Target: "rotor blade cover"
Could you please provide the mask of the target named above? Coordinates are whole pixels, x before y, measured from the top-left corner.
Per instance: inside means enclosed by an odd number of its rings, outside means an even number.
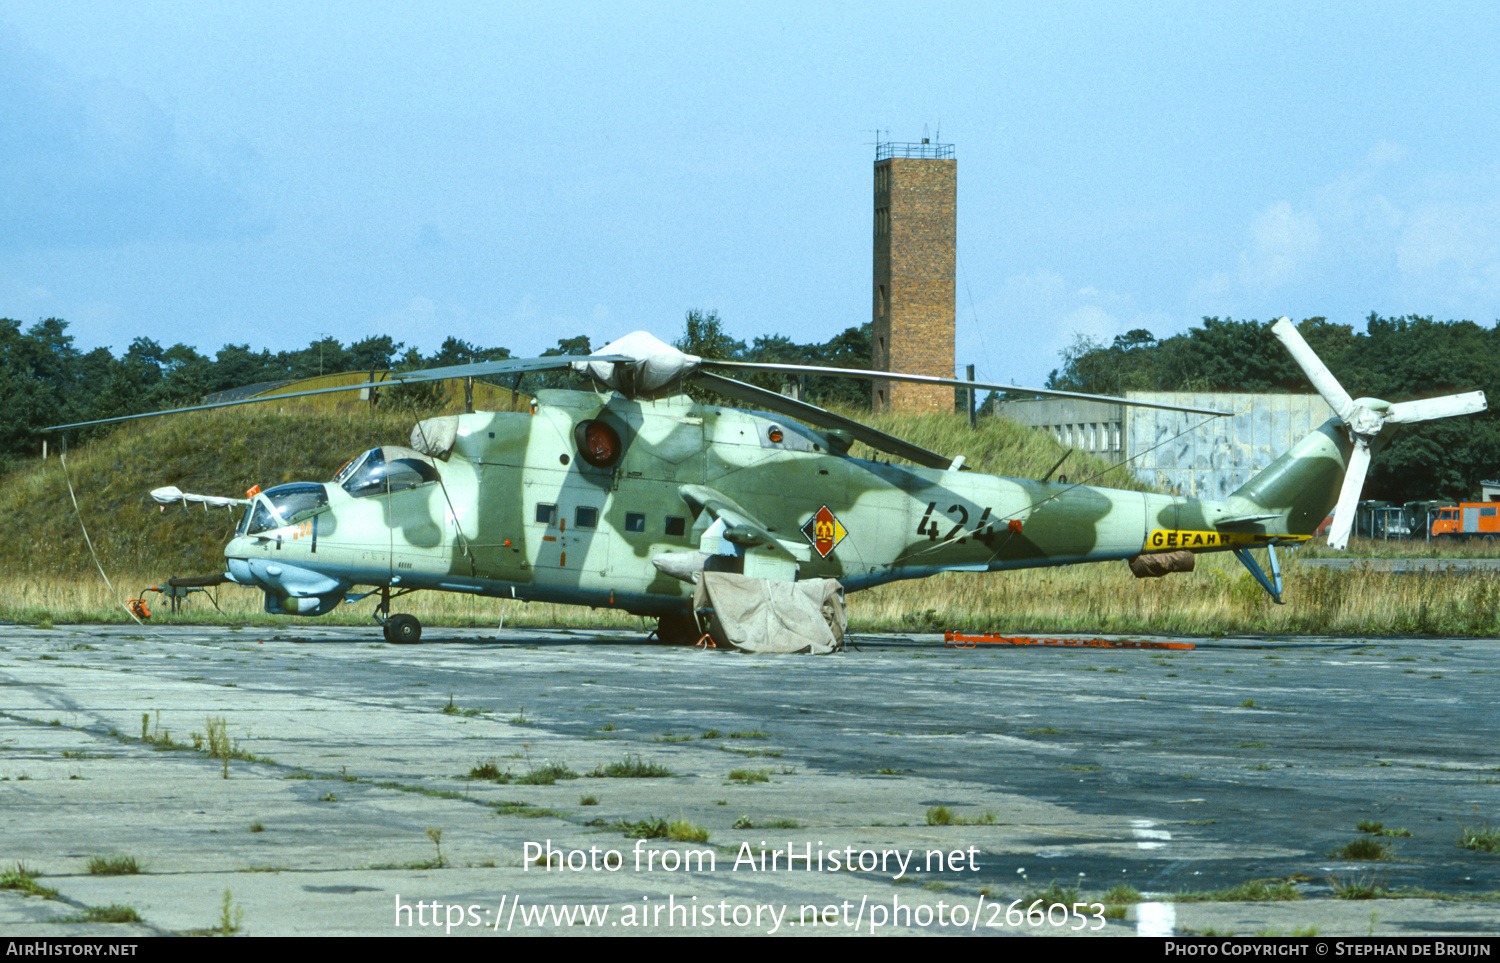
[[[160,505],[196,503],[214,507],[227,507],[250,504],[248,499],[187,493],[183,492],[175,486],[167,486],[152,490],[149,495]]]
[[[1411,423],[1482,412],[1487,409],[1487,401],[1482,390],[1467,393],[1398,403],[1390,405],[1386,420],[1393,423]]]
[[[678,390],[682,381],[696,370],[700,360],[697,356],[689,355],[646,332],[636,331],[602,348],[598,354],[629,357],[629,361],[580,361],[573,364],[574,370],[631,397],[652,397],[669,390]]]
[[[1328,544],[1335,549],[1345,549],[1352,528],[1355,514],[1371,458],[1369,443],[1363,438],[1357,437],[1351,454],[1328,535]]]
[[[1312,383],[1314,387],[1341,419],[1347,422],[1354,406],[1354,401],[1315,353],[1289,319],[1284,316],[1272,325],[1272,333],[1281,341]]]

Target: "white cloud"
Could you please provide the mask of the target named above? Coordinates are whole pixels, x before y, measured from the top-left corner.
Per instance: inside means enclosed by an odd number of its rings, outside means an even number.
[[[1410,312],[1487,321],[1500,315],[1500,167],[1420,174],[1411,169],[1418,159],[1401,145],[1381,140],[1358,163],[1296,201],[1279,200],[1260,211],[1247,226],[1235,267],[1216,270],[1196,284],[1193,293],[1205,313],[1266,318],[1277,313],[1325,314],[1355,320],[1370,310],[1393,314]]]
[[[1273,289],[1308,276],[1315,268],[1320,253],[1321,235],[1317,221],[1311,214],[1294,211],[1289,202],[1282,200],[1273,205],[1258,216],[1250,229],[1251,247],[1240,255],[1240,281],[1246,288],[1253,290]]]

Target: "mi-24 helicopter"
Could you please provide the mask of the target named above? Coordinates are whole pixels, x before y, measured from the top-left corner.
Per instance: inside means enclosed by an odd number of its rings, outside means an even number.
[[[594,391],[540,390],[530,412],[476,413],[421,420],[407,445],[378,447],[353,458],[331,482],[291,482],[253,493],[225,554],[229,581],[262,589],[269,613],[313,617],[378,592],[375,617],[391,642],[417,642],[422,630],[415,616],[390,613],[394,599],[421,590],[612,608],[656,619],[662,641],[696,641],[700,634],[690,603],[701,572],[727,571],[771,584],[830,577],[848,591],[950,571],[979,572],[1128,559],[1150,574],[1190,568],[1192,553],[1232,550],[1279,603],[1281,582],[1274,545],[1306,541],[1332,508],[1331,544],[1345,544],[1367,468],[1390,426],[1483,411],[1483,392],[1398,403],[1349,396],[1285,317],[1271,328],[1337,414],[1227,498],[1217,501],[991,476],[961,469],[963,459],[927,450],[842,416],[726,376],[723,371],[798,371],[1117,401],[1084,395],[884,372],[718,361],[691,356],[639,331],[587,357],[512,359],[392,375],[389,382],[409,382],[570,368],[592,380]],[[689,382],[762,410],[696,403],[681,393]],[[913,465],[851,457],[854,440]],[[217,500],[170,490],[155,492],[158,501]],[[1268,548],[1269,577],[1248,550]]]

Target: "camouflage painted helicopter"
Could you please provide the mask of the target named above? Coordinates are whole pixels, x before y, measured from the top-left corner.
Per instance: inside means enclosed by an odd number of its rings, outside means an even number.
[[[962,459],[935,453],[811,405],[714,372],[739,369],[793,370],[972,387],[974,382],[876,372],[715,361],[693,357],[638,331],[585,358],[509,359],[394,376],[408,382],[570,367],[593,380],[596,391],[541,390],[530,413],[474,413],[418,422],[408,446],[380,446],[351,459],[331,482],[293,482],[252,494],[226,555],[228,581],[263,589],[268,613],[321,616],[342,603],[380,594],[375,616],[392,642],[417,642],[422,630],[415,616],[390,613],[391,601],[419,589],[613,608],[657,619],[663,641],[694,641],[700,636],[689,607],[693,583],[703,571],[731,571],[751,578],[782,582],[821,577],[837,579],[847,591],[950,571],[980,572],[1144,557],[1144,569],[1183,570],[1182,554],[1232,550],[1278,602],[1282,586],[1273,546],[1306,540],[1336,503],[1333,542],[1345,541],[1366,470],[1386,426],[1482,411],[1482,392],[1396,404],[1349,397],[1285,318],[1272,328],[1338,414],[1225,500],[1214,501],[991,476],[962,470]],[[681,393],[689,381],[765,411],[696,403]],[[853,458],[848,452],[856,439],[914,466]],[[978,384],[985,388],[1118,401],[1073,393]],[[1268,577],[1247,549],[1267,546],[1273,573]],[[162,489],[158,501],[213,499]]]

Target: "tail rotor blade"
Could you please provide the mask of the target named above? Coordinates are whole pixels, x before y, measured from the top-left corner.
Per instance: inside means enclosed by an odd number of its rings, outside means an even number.
[[[1339,497],[1328,534],[1328,544],[1334,549],[1343,549],[1347,544],[1353,525],[1355,514],[1371,458],[1369,443],[1362,437],[1357,437],[1347,466]]]
[[[1319,393],[1342,419],[1347,421],[1355,406],[1352,398],[1343,388],[1331,372],[1317,356],[1289,319],[1284,316],[1272,325],[1272,333],[1283,343]]]
[[[1483,391],[1475,391],[1468,393],[1392,404],[1387,412],[1386,421],[1394,423],[1413,423],[1481,412],[1488,407]]]

